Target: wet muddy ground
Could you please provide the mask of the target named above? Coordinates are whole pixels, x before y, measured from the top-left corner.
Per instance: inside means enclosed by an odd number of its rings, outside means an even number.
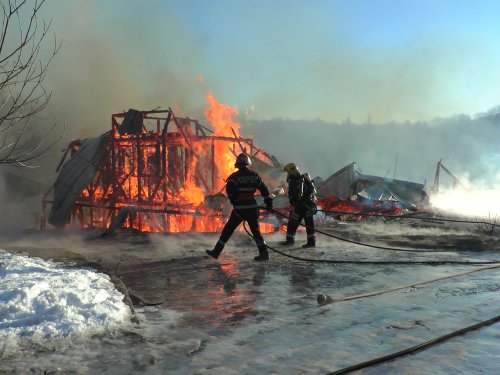
[[[203,251],[216,243],[219,234],[148,235],[127,233],[101,238],[97,232],[31,233],[20,240],[2,244],[3,248],[79,266],[93,267],[114,277],[125,285],[132,301],[140,324],[129,331],[135,333],[99,343],[103,352],[115,353],[116,361],[103,361],[102,353],[87,359],[88,373],[103,371],[111,365],[124,374],[140,370],[147,373],[210,374],[310,373],[322,374],[411,346],[496,315],[500,306],[497,296],[500,289],[500,271],[493,269],[417,287],[411,285],[438,278],[461,274],[482,265],[414,265],[412,261],[500,261],[500,242],[498,237],[486,235],[477,228],[422,222],[388,223],[373,222],[323,225],[319,229],[335,236],[357,242],[409,251],[400,251],[362,246],[318,234],[318,248],[304,250],[299,247],[305,240],[305,232],[297,234],[297,246],[291,249],[279,246],[284,234],[265,235],[268,244],[284,253],[310,259],[332,260],[325,263],[300,261],[271,252],[271,260],[263,263],[252,261],[257,251],[252,239],[243,232],[236,233],[218,260],[207,257]],[[404,359],[370,370],[365,373],[400,373],[404,368],[412,373],[425,364],[431,373],[473,373],[480,368],[486,375],[500,364],[492,352],[500,349],[497,338],[500,331],[493,326],[468,340],[462,338],[413,359]],[[363,299],[319,306],[316,299],[321,292],[337,299],[406,285],[407,289]],[[361,262],[382,260],[408,262],[404,264],[371,265]],[[178,314],[174,324],[161,317],[167,312]],[[336,263],[335,260],[353,261],[352,264]],[[69,358],[78,354],[66,353]]]
[[[63,232],[29,232],[22,238],[2,246],[13,251],[77,266],[90,267],[109,275],[119,288],[126,288],[134,305],[166,305],[180,311],[197,311],[208,316],[217,316],[229,321],[236,321],[252,314],[251,300],[256,293],[253,289],[262,284],[267,274],[277,272],[287,275],[291,286],[302,290],[302,294],[311,299],[323,291],[317,286],[315,271],[319,264],[291,259],[270,250],[271,261],[261,263],[252,260],[257,253],[253,240],[243,231],[235,233],[220,258],[215,260],[207,256],[204,250],[212,248],[218,238],[218,234],[185,233],[181,234],[148,234],[124,232],[111,236],[101,237],[99,231],[69,231]],[[298,232],[296,245],[291,248],[279,245],[284,235],[279,233],[265,235],[267,243],[275,249],[290,255],[313,260],[318,259],[331,261],[330,268],[334,269],[339,266],[335,261],[354,261],[346,267],[364,266],[355,262],[374,261],[468,261],[487,261],[492,259],[482,257],[481,253],[496,254],[500,257],[500,237],[487,235],[477,225],[469,226],[462,224],[409,220],[405,222],[381,223],[374,220],[360,223],[336,223],[319,226],[317,229],[333,237],[318,233],[318,248],[305,250],[299,247],[305,240],[305,232]],[[354,272],[343,281],[336,280],[337,285],[362,285]],[[220,294],[232,296],[229,301],[221,303]],[[243,284],[246,290],[240,290]]]

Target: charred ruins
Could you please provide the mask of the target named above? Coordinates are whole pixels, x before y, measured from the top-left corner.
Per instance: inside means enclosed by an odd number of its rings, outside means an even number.
[[[253,139],[241,137],[231,124],[216,125],[214,130],[189,117],[176,117],[172,110],[140,111],[131,109],[125,113],[112,114],[111,129],[99,137],[72,141],[68,146],[57,169],[59,175],[50,190],[43,196],[40,228],[47,229],[47,223],[57,228],[73,225],[111,232],[121,228],[143,232],[214,232],[222,229],[231,207],[224,194],[225,178],[232,173],[235,155],[243,151],[251,156],[253,168],[257,170],[274,193],[275,208],[284,208],[288,205],[281,162],[253,144]],[[357,220],[367,213],[396,214],[417,210],[418,206],[426,202],[427,197],[424,184],[372,176],[363,174],[354,162],[325,179],[315,178],[318,194],[318,205],[326,211],[350,213],[347,217],[339,214],[324,215],[322,219]],[[282,229],[282,223],[275,217],[262,220],[261,229],[265,234]]]

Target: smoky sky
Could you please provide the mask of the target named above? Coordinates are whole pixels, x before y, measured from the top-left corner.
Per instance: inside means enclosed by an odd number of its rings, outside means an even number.
[[[485,34],[474,30],[489,27],[487,8],[473,14],[459,6],[426,4],[412,11],[396,4],[387,10],[361,2],[343,3],[315,2],[310,6],[300,1],[270,2],[136,1],[115,1],[76,0],[71,2],[47,1],[40,16],[52,21],[51,31],[64,44],[51,64],[45,85],[53,96],[39,123],[42,128],[57,123],[66,129],[61,147],[52,149],[36,172],[50,184],[56,177],[54,169],[70,139],[98,136],[111,128],[111,114],[134,108],[141,110],[172,107],[178,116],[188,116],[204,123],[205,97],[210,90],[219,101],[237,109],[242,118],[243,132],[254,136],[257,144],[283,161],[296,161],[312,174],[326,177],[350,162],[357,162],[363,172],[423,182],[432,178],[439,158],[456,174],[469,174],[474,179],[490,179],[499,150],[494,143],[496,127],[495,123],[475,118],[474,114],[500,104],[497,88],[500,76],[497,72],[498,55],[488,36],[497,36],[496,28]],[[475,17],[480,17],[483,23],[475,25]],[[255,109],[243,119],[248,108]]]
[[[58,128],[50,137],[63,139],[30,167],[14,172],[23,176],[39,191],[29,200],[13,193],[19,183],[4,176],[0,179],[3,207],[15,213],[38,211],[38,200],[57,179],[56,168],[69,142],[76,138],[96,137],[111,129],[111,115],[131,108],[142,110],[171,107],[177,115],[195,118],[205,124],[206,94],[212,91],[218,100],[238,110],[243,134],[254,137],[255,144],[285,163],[293,161],[313,176],[327,177],[351,162],[356,162],[364,173],[397,178],[432,185],[437,162],[442,159],[445,166],[458,176],[480,184],[498,184],[500,155],[498,138],[500,121],[497,110],[483,117],[474,115],[500,104],[500,85],[497,12],[471,2],[474,12],[468,12],[467,5],[454,2],[393,2],[388,8],[386,2],[342,1],[240,1],[150,0],[82,0],[64,1],[48,0],[43,6],[39,21],[53,21],[43,51],[51,51],[52,35],[64,44],[50,66],[43,86],[52,94],[49,106],[33,120],[39,134],[44,134],[56,123]],[[6,214],[4,222],[12,224],[14,216]]]
[[[52,20],[52,31],[63,43],[63,47],[51,66],[46,85],[53,93],[51,112],[61,121],[67,120],[70,135],[86,136],[107,127],[111,114],[132,108],[147,109],[169,106],[190,117],[201,117],[207,91],[213,91],[218,99],[242,111],[253,106],[255,119],[289,118],[293,120],[314,119],[340,123],[349,118],[354,122],[422,121],[484,111],[500,103],[500,94],[494,89],[500,82],[497,66],[500,60],[496,45],[497,28],[488,33],[471,24],[476,19],[459,6],[425,6],[412,10],[395,2],[389,10],[354,2],[351,7],[341,2],[272,1],[238,2],[221,0],[216,2],[192,1],[116,1],[77,0],[69,2],[48,1],[42,15]],[[487,9],[483,9],[481,24],[485,28]],[[421,25],[420,18],[432,24]],[[467,27],[461,21],[462,17],[468,20]],[[204,76],[203,83],[195,79]],[[434,10],[433,14],[419,13]]]
[[[439,160],[455,175],[467,182],[471,182],[478,186],[494,186],[499,180],[500,145],[497,138],[500,128],[500,117],[495,108],[491,113],[472,117],[463,115],[423,122],[386,123],[376,124],[357,124],[347,121],[340,123],[328,123],[321,120],[303,120],[275,119],[248,123],[244,130],[249,135],[253,135],[259,146],[275,156],[283,163],[297,162],[303,171],[315,176],[326,178],[349,163],[356,162],[364,174],[383,176],[422,183],[426,183],[427,187],[432,187],[437,164]],[[442,183],[449,184],[453,181],[446,173],[441,172]]]

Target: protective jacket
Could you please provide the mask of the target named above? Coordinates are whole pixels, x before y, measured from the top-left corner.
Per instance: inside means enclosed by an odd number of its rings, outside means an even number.
[[[294,242],[296,232],[301,221],[304,220],[308,241],[306,247],[315,247],[315,229],[313,217],[317,210],[315,202],[316,196],[316,190],[313,182],[307,173],[301,174],[297,173],[295,174],[290,174],[287,179],[289,189],[288,193],[290,203],[292,207],[287,227],[286,244],[293,244]]]
[[[226,182],[226,193],[232,204],[234,209],[255,209],[258,207],[254,196],[256,190],[259,190],[267,205],[272,203],[268,189],[261,179],[261,178],[257,173],[246,168],[241,168],[229,176]]]
[[[305,174],[296,174],[287,176],[288,188],[288,193],[290,204],[295,207],[299,206],[301,203],[305,203],[309,204],[314,202],[316,198],[316,190],[313,182],[308,174],[304,173]]]
[[[267,260],[269,257],[266,244],[259,228],[259,211],[254,195],[257,189],[264,198],[267,211],[272,211],[272,199],[266,186],[262,181],[259,175],[243,166],[239,166],[239,170],[229,176],[226,182],[226,192],[233,206],[232,212],[221,233],[220,237],[213,250],[206,251],[211,257],[218,258],[228,240],[236,229],[243,221],[247,221],[259,251],[259,255],[253,259],[258,260]]]

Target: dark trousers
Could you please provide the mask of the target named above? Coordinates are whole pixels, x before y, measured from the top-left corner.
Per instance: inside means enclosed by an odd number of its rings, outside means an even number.
[[[245,220],[248,224],[251,232],[255,240],[257,246],[260,252],[267,252],[267,248],[264,240],[259,228],[259,213],[258,209],[239,209],[237,210],[233,209],[229,218],[222,231],[220,238],[215,247],[215,251],[221,252],[224,246],[230,238],[239,225]]]
[[[294,240],[296,232],[302,220],[304,220],[304,224],[306,225],[306,231],[308,240],[315,237],[315,226],[313,218],[314,214],[307,210],[309,209],[298,206],[299,207],[293,207],[290,213],[290,218],[287,227],[287,239]]]

